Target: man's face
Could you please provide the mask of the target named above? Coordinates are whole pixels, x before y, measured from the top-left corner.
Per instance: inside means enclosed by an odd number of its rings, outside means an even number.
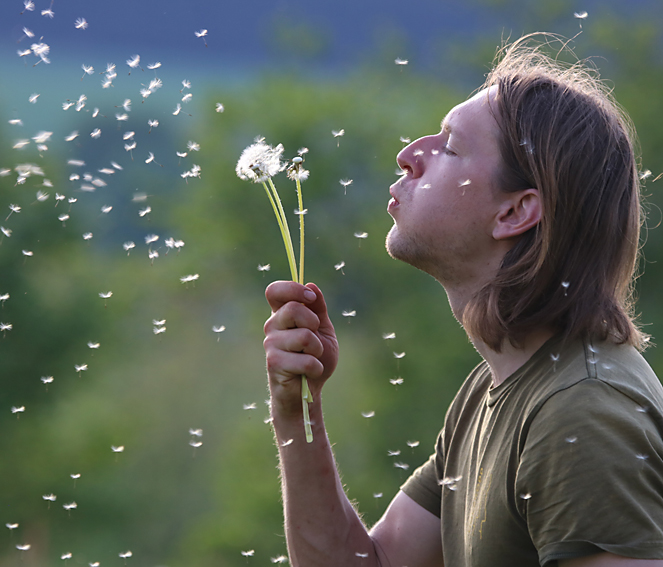
[[[500,133],[494,117],[490,110],[488,92],[484,90],[465,102],[452,109],[443,121],[440,133],[418,139],[402,150],[396,158],[405,175],[389,189],[392,196],[387,209],[395,222],[387,237],[386,246],[391,256],[409,263],[431,274],[444,284],[462,283],[473,276],[490,262],[494,242],[492,230],[500,193],[495,184],[502,163],[498,145]]]

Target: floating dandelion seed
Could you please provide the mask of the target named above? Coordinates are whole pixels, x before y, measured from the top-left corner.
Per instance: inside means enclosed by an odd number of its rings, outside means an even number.
[[[344,136],[345,132],[344,128],[339,130],[332,130],[332,134],[334,138],[337,138],[337,147],[339,147],[340,142],[339,138],[343,136]]]
[[[243,409],[246,410],[254,410],[257,408],[257,404],[255,403],[251,403],[247,404],[243,404]]]
[[[201,447],[203,443],[202,441],[190,440],[189,443],[189,445],[193,447],[195,449]]]
[[[408,470],[409,468],[409,464],[401,462],[395,462],[394,465],[395,468],[399,468],[403,470]]]
[[[342,311],[342,316],[345,317],[355,317],[357,313],[356,310],[347,311],[346,309],[346,311]]]
[[[246,551],[241,551],[241,555],[245,557],[253,557],[255,554],[255,550],[248,550]]]
[[[16,547],[19,551],[26,551],[30,549],[32,545],[28,544],[17,544]]]
[[[98,562],[91,562],[89,563],[89,567],[100,567],[100,562],[96,561]]]
[[[334,265],[334,269],[337,271],[341,271],[342,274],[345,275],[343,269],[345,266],[346,265],[344,261],[342,261]]]
[[[193,282],[199,279],[199,274],[192,274],[190,275],[184,276],[180,278],[181,283],[188,284],[189,282]]]
[[[225,109],[223,104],[221,103],[216,103],[216,105],[215,109],[217,113],[223,113]]]
[[[57,498],[56,495],[52,494],[42,495],[43,500],[51,502],[55,502]]]
[[[68,214],[62,214],[58,216],[58,220],[63,223],[63,226],[66,226],[66,222],[70,217],[70,215]]]
[[[355,232],[354,235],[355,238],[360,239],[365,239],[368,237],[368,233],[366,232]]]
[[[371,418],[375,416],[375,411],[370,411],[366,412],[363,412],[361,413],[362,417],[367,418]]]
[[[17,523],[6,523],[5,525],[10,531],[15,529],[19,527],[19,524]]]
[[[574,15],[575,18],[582,20],[586,19],[588,17],[588,13],[587,11],[583,11],[581,12],[575,12]]]
[[[217,338],[217,342],[221,341],[220,340],[220,333],[224,332],[226,329],[226,327],[222,325],[220,326],[214,326],[212,327],[212,331],[218,335],[219,335]]]
[[[470,185],[472,183],[470,179],[467,179],[459,183],[459,187],[462,187]]]
[[[140,63],[140,55],[135,55],[130,58],[130,59],[126,60],[126,64],[132,69],[138,68]]]
[[[389,340],[394,339],[396,338],[396,334],[393,332],[389,333],[383,333],[382,338],[385,340]]]
[[[94,139],[98,139],[101,135],[101,129],[97,128],[90,133],[90,137]]]
[[[11,237],[12,231],[13,230],[0,226],[0,230],[4,236],[8,237],[7,238]]]
[[[26,11],[34,11],[35,7],[34,1],[30,0],[24,0],[23,5],[24,3],[24,10],[19,14],[21,15]]]
[[[648,169],[644,171],[639,173],[639,178],[642,182],[643,181],[649,178],[652,174],[651,170]]]
[[[194,32],[195,36],[203,39],[206,48],[208,45],[205,38],[208,34],[208,30],[206,29],[202,29],[199,31]]]
[[[40,190],[41,191],[37,191],[36,198],[38,202],[42,202],[46,201],[49,197],[50,195],[47,193]]]
[[[377,493],[373,493],[373,497],[376,499],[382,498],[383,497],[383,493],[379,492]]]
[[[564,290],[564,296],[567,296],[568,292],[568,289],[570,285],[570,282],[566,281],[562,281],[561,285]]]
[[[399,456],[401,453],[401,451],[399,450],[389,450],[387,453],[388,456]]]
[[[112,452],[116,453],[120,453],[124,452],[125,448],[124,446],[116,446],[112,445],[111,448]]]
[[[67,552],[67,553],[62,554],[60,558],[65,561],[72,558],[72,554],[71,552]]]
[[[367,553],[355,552],[355,555],[360,558],[368,558],[369,554],[370,553]]]
[[[191,101],[193,97],[193,94],[191,93],[187,93],[181,98],[182,102],[187,103]]]
[[[172,114],[175,116],[176,116],[181,112],[182,108],[180,103],[177,103],[176,107]]]
[[[132,553],[130,550],[125,551],[127,552],[118,553],[119,557],[125,560],[128,558],[131,558],[133,554]],[[126,564],[126,561],[125,562]]]
[[[393,355],[396,359],[403,359],[406,354],[405,352],[401,352],[401,353],[394,352]]]
[[[353,180],[351,179],[343,179],[339,180],[339,182],[344,188],[344,194],[347,194],[347,187],[353,183]]]
[[[167,328],[164,326],[157,326],[153,327],[153,333],[154,335],[158,335],[166,332]]]
[[[93,237],[93,233],[91,232],[87,232],[82,235],[82,238],[86,241],[91,240]]]
[[[81,364],[83,365],[74,364],[75,372],[79,373],[79,376],[81,376],[81,373],[88,370],[88,365],[86,364]]]
[[[148,70],[155,70],[161,67],[162,66],[161,62],[156,62],[147,65]]]
[[[87,344],[88,347],[95,350],[100,348],[100,343],[98,342],[93,342],[89,341]]]
[[[639,453],[634,456],[639,460],[640,460],[644,462],[645,461],[649,458],[649,455],[643,454],[639,454]]]
[[[283,447],[289,446],[289,445],[293,443],[294,439],[292,439],[292,438],[282,442],[281,445]]]
[[[9,293],[5,293],[5,294],[0,295],[0,303],[2,303],[2,307],[4,308],[4,303],[10,298],[10,294]]]
[[[420,445],[420,441],[407,441],[406,444],[411,448],[415,448]]]
[[[31,95],[30,95],[29,99],[28,99],[31,104],[36,104],[37,101],[41,94],[35,93]]]
[[[81,474],[79,473],[73,473],[69,476],[74,480],[78,480],[81,476]]]
[[[6,335],[6,331],[9,331],[13,329],[13,324],[9,323],[0,323],[0,331],[3,332],[3,336]]]
[[[401,66],[407,65],[409,62],[408,60],[399,58],[396,58],[395,60],[395,64]]]
[[[565,439],[565,443],[566,442],[570,444],[573,444],[577,442],[577,437],[575,436],[570,436]]]
[[[85,18],[77,18],[75,22],[75,28],[83,30],[87,29],[89,24],[88,23]]]
[[[404,381],[405,380],[401,377],[396,377],[398,378],[390,379],[390,383],[393,385],[402,385]]]
[[[203,435],[203,430],[201,429],[196,429],[190,428],[189,430],[189,434],[193,436],[200,437]]]
[[[23,249],[22,252],[23,255],[27,257],[31,257],[34,255],[33,251]]]
[[[457,488],[457,484],[462,478],[462,476],[448,476],[439,481],[439,485],[447,488],[452,491],[455,491]]]
[[[123,244],[123,247],[126,252],[127,250],[127,257],[130,253],[131,249],[135,248],[135,243],[131,241],[128,241]]]
[[[150,206],[148,206],[143,209],[139,210],[138,214],[139,214],[140,217],[143,217],[150,213],[152,210]]]
[[[24,413],[25,411],[25,406],[19,406],[21,407],[13,406],[12,405],[11,412],[13,414],[17,414]]]
[[[266,265],[259,264],[257,267],[258,271],[265,272],[270,271],[271,267],[271,265],[269,264],[264,264]]]
[[[532,498],[532,495],[529,493],[524,493],[519,495],[520,498],[527,501],[528,500]]]
[[[289,560],[288,559],[287,556],[283,555],[277,557],[271,558],[270,559],[272,563],[284,563]]]
[[[5,220],[8,220],[11,215],[11,214],[16,213],[18,213],[17,214],[21,212],[21,207],[18,205],[14,204],[10,204],[9,206],[10,212],[8,216],[7,216]]]
[[[77,131],[72,131],[70,134],[65,137],[65,141],[70,142],[74,140],[79,136],[79,132]]]
[[[636,409],[637,412],[643,413],[647,413],[647,408],[641,406],[637,406]]]

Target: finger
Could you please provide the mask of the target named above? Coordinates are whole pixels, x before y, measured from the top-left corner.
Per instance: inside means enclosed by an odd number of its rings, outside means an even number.
[[[318,316],[319,322],[319,331],[324,334],[333,334],[334,330],[333,325],[330,318],[329,318],[327,306],[323,294],[316,284],[312,283],[307,283],[305,287],[306,287],[315,293],[316,297],[315,301],[308,303],[307,307]]]
[[[320,325],[320,321],[317,315],[306,306],[297,302],[291,301],[284,305],[271,315],[265,324],[264,329],[266,334],[276,330],[281,330],[299,328],[308,329],[312,331],[316,331]]]
[[[287,380],[304,376],[308,378],[315,379],[322,375],[323,369],[323,365],[316,357],[307,354],[288,352],[276,349],[271,349],[267,351],[266,358],[267,371],[271,377],[279,381],[279,377]]]
[[[266,289],[265,294],[272,311],[276,311],[289,302],[293,301],[305,304],[309,304],[317,300],[317,296],[315,292],[296,282],[288,281],[277,281],[270,284]]]
[[[309,354],[317,358],[323,354],[324,348],[319,338],[311,331],[307,329],[291,329],[284,331],[273,331],[264,339],[264,346],[266,351],[274,349],[288,352]]]

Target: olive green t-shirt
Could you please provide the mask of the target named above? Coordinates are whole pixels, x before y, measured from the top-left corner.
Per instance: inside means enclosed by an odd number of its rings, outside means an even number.
[[[426,509],[440,517],[445,567],[514,567],[555,566],[557,561],[605,551],[630,558],[663,559],[663,387],[641,355],[630,346],[578,341],[564,345],[558,337],[549,341],[522,367],[496,388],[491,388],[491,372],[484,361],[467,378],[448,411],[434,454],[404,483],[402,490]]]

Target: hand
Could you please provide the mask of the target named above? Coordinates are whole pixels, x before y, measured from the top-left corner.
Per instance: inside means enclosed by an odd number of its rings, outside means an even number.
[[[266,337],[264,343],[273,409],[279,410],[291,415],[301,416],[302,411],[301,398],[301,375],[307,377],[314,400],[318,400],[323,384],[335,370],[338,359],[338,344],[333,326],[329,318],[324,297],[318,287],[310,283],[304,286],[295,282],[278,281],[269,285],[266,290],[266,298],[272,310],[272,314],[265,324],[264,328]]]

